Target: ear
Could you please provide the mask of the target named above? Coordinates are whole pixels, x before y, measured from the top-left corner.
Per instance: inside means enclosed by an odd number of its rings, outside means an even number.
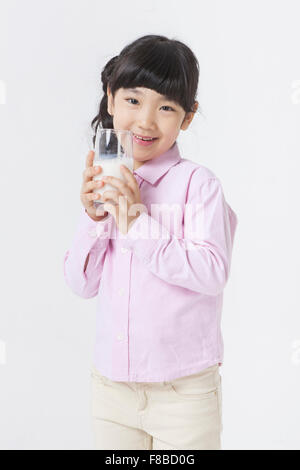
[[[196,101],[193,108],[193,112],[186,113],[186,114],[181,126],[181,130],[186,130],[189,126],[192,121],[197,110],[199,105],[200,104]]]
[[[112,95],[108,84],[107,87],[107,97],[108,95],[107,104],[107,110],[110,115],[113,116],[113,100]]]

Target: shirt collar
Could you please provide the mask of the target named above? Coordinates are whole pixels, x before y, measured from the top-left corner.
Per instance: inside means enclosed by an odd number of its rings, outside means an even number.
[[[133,174],[136,174],[140,177],[153,185],[155,184],[157,180],[161,177],[173,166],[180,161],[181,157],[177,142],[176,140],[172,147],[162,154],[150,160],[148,160],[142,165],[140,167],[133,171]]]

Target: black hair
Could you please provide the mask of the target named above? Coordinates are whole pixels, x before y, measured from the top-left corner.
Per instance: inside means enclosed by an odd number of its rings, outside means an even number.
[[[137,39],[123,48],[119,56],[116,56],[109,60],[103,69],[101,75],[102,85],[104,94],[100,103],[98,113],[90,124],[94,131],[93,143],[95,146],[95,139],[98,126],[113,129],[113,117],[108,113],[107,106],[108,101],[107,90],[108,84],[113,97],[119,88],[145,87],[154,90],[179,104],[187,112],[194,112],[194,105],[196,100],[199,76],[199,64],[197,58],[188,46],[178,40],[158,35],[147,35]]]

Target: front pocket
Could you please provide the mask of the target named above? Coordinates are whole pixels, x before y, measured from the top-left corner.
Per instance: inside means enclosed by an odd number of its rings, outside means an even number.
[[[218,392],[219,374],[218,365],[207,368],[199,373],[182,377],[169,382],[171,389],[177,397],[186,400],[203,400],[207,399],[216,398]]]
[[[178,384],[174,385],[174,384],[170,382],[171,388],[176,395],[177,397],[188,400],[195,399],[199,400],[203,400],[213,398],[217,395],[217,388],[214,389],[208,392],[204,392],[198,391],[200,392],[195,393],[189,388],[182,387],[182,385],[178,386]]]

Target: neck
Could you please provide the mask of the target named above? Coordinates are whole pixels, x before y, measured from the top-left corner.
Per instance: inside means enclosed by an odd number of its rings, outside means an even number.
[[[142,162],[134,160],[134,165],[133,169],[135,170],[141,166],[142,166],[144,162]]]

